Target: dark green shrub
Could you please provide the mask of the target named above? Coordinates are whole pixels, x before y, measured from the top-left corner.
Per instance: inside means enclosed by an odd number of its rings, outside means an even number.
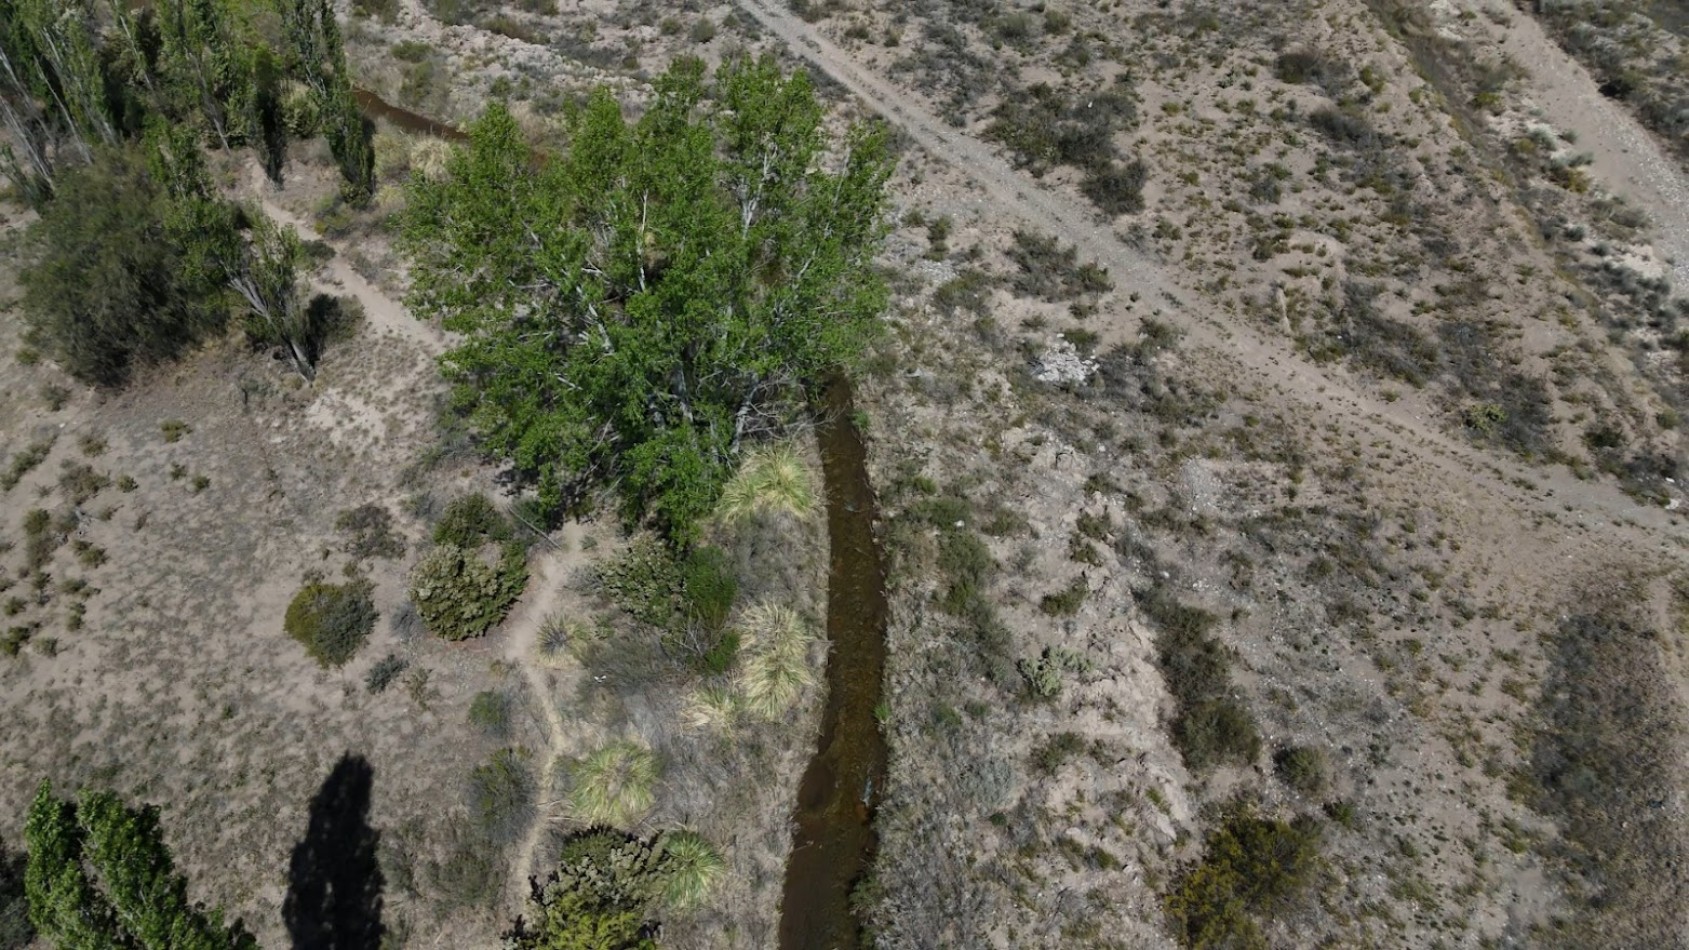
[[[1299,818],[1292,822],[1259,817],[1243,806],[1232,806],[1217,828],[1208,834],[1202,859],[1181,873],[1163,903],[1184,946],[1195,948],[1266,948],[1258,920],[1281,916],[1290,910],[1325,866],[1320,851],[1320,828],[1313,819]]]
[[[371,599],[373,587],[366,579],[339,585],[328,584],[319,579],[311,580],[295,595],[286,612],[283,626],[287,634],[302,644],[308,653],[324,667],[340,667],[354,656],[373,628],[378,615]]]
[[[24,889],[24,877],[26,861],[24,854],[11,852],[0,841],[0,950],[23,950],[30,945],[35,935],[34,929],[30,923]]]
[[[1075,615],[1080,609],[1089,593],[1088,581],[1082,576],[1075,578],[1069,585],[1059,592],[1044,595],[1040,600],[1039,607],[1045,615],[1053,617],[1069,617]]]
[[[726,553],[715,547],[700,547],[691,551],[680,565],[681,588],[688,622],[711,634],[719,633],[726,623],[738,591],[738,583]]]
[[[1011,285],[1018,293],[1052,302],[1070,299],[1090,293],[1101,293],[1113,287],[1106,272],[1094,263],[1080,264],[1077,259],[1077,247],[1071,246],[1063,247],[1057,237],[1016,230],[1014,235],[1015,243],[1008,253],[1021,271],[1011,279]]]
[[[1080,190],[1098,209],[1111,216],[1140,212],[1145,207],[1142,193],[1147,173],[1143,161],[1135,159],[1129,162],[1114,162],[1092,169],[1080,184]]]
[[[466,549],[474,549],[487,542],[501,543],[512,538],[512,527],[508,519],[485,494],[475,493],[457,499],[450,503],[435,526],[433,537],[436,544],[454,546]]]
[[[494,753],[487,763],[478,766],[471,772],[467,797],[472,823],[487,840],[497,846],[503,847],[517,840],[533,820],[535,782],[524,753],[513,749],[503,749]]]
[[[1136,594],[1138,607],[1157,628],[1157,661],[1176,706],[1172,735],[1189,768],[1197,772],[1227,762],[1246,766],[1260,753],[1260,737],[1252,717],[1245,706],[1231,695],[1230,669],[1233,653],[1209,634],[1220,620],[1210,612],[1180,603],[1167,589],[1159,586]]]
[[[676,615],[680,610],[683,574],[669,549],[652,536],[640,536],[621,554],[604,562],[598,569],[597,578],[600,588],[617,606],[639,621],[659,628],[668,629],[674,624]]]
[[[1323,791],[1328,780],[1329,765],[1325,753],[1317,748],[1306,746],[1292,746],[1280,750],[1274,757],[1275,768],[1282,781],[1291,788],[1306,795],[1316,795]]]
[[[366,690],[374,695],[383,692],[409,667],[408,661],[390,653],[371,667],[365,677]]]
[[[440,545],[422,559],[412,572],[410,597],[425,628],[440,638],[455,641],[483,635],[500,622],[521,593],[527,578],[525,555],[519,548],[507,545],[497,566],[491,566],[476,553],[451,545]]]
[[[512,702],[509,695],[501,691],[483,691],[476,694],[471,703],[468,713],[468,721],[490,737],[502,739],[508,737],[511,725]]]

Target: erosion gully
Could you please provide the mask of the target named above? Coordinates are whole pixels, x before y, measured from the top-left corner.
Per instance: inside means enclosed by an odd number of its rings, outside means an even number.
[[[865,445],[855,424],[852,388],[846,376],[837,372],[827,382],[817,436],[822,460],[829,542],[827,695],[817,748],[801,780],[794,812],[794,838],[783,887],[779,940],[780,950],[853,950],[860,945],[861,925],[851,910],[851,891],[869,872],[877,844],[872,817],[885,785],[888,751],[878,718],[885,664],[888,609],[884,555],[875,531],[877,503],[867,471]],[[364,90],[357,90],[357,100],[368,116],[382,118],[400,128],[460,142],[466,138],[462,131],[395,106]]]

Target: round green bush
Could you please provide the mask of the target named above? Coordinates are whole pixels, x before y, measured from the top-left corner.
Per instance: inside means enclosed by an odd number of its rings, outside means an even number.
[[[366,579],[339,585],[329,584],[317,579],[308,581],[292,600],[285,614],[284,627],[287,634],[302,644],[310,655],[326,668],[341,666],[355,655],[373,628],[378,615],[371,599],[371,585]]]
[[[411,598],[426,629],[444,639],[455,641],[481,636],[501,621],[523,589],[527,575],[524,554],[517,548],[507,548],[500,563],[495,569],[475,553],[453,545],[440,545],[422,559],[412,573]]]

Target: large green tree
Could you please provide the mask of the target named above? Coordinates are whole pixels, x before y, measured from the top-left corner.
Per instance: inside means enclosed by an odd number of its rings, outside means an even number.
[[[492,449],[510,458],[550,501],[567,502],[595,484],[615,484],[631,519],[648,518],[683,543],[713,504],[743,443],[784,427],[801,414],[820,379],[859,356],[884,306],[884,285],[870,264],[883,238],[884,185],[892,166],[883,131],[859,126],[830,141],[812,87],[803,73],[785,77],[771,59],[730,61],[708,82],[702,63],[683,59],[659,79],[647,111],[631,123],[606,89],[568,117],[568,148],[547,162],[536,163],[511,113],[495,105],[474,125],[471,142],[452,157],[444,180],[415,183],[402,239],[415,264],[412,309],[465,336],[442,362],[457,396]]]
[[[356,102],[342,40],[331,0],[279,0],[280,13],[293,62],[293,75],[311,89],[322,117],[321,127],[340,170],[346,199],[361,205],[372,197],[374,186],[374,156],[371,127]]]
[[[184,876],[177,874],[154,807],[131,808],[109,792],[86,792],[75,802],[59,799],[45,782],[29,810],[25,832],[29,851],[24,880],[31,920],[39,934],[60,950],[256,950],[257,943],[238,921],[225,925],[221,912],[190,901]]]
[[[180,244],[172,239],[166,218],[174,212],[172,199],[155,179],[138,148],[103,150],[94,163],[59,172],[56,195],[26,234],[28,261],[19,276],[24,289],[23,312],[33,334],[70,373],[88,382],[107,385],[123,383],[133,365],[170,358],[227,325],[226,294],[197,278]]]

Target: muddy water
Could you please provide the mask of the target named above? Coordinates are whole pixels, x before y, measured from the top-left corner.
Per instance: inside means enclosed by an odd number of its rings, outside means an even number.
[[[467,141],[467,134],[454,127],[433,120],[389,103],[374,93],[363,89],[356,89],[353,96],[363,112],[372,119],[381,119],[402,130],[435,136],[452,142]]]
[[[863,441],[853,422],[853,404],[849,383],[841,374],[828,383],[825,418],[817,433],[823,462],[830,549],[827,631],[831,643],[826,675],[828,692],[818,748],[802,779],[795,810],[794,847],[786,868],[779,939],[781,950],[845,950],[859,945],[860,927],[849,909],[850,890],[867,873],[877,843],[871,819],[885,782],[887,750],[876,716],[885,664],[887,608],[883,551],[875,534],[876,502],[867,473]]]

